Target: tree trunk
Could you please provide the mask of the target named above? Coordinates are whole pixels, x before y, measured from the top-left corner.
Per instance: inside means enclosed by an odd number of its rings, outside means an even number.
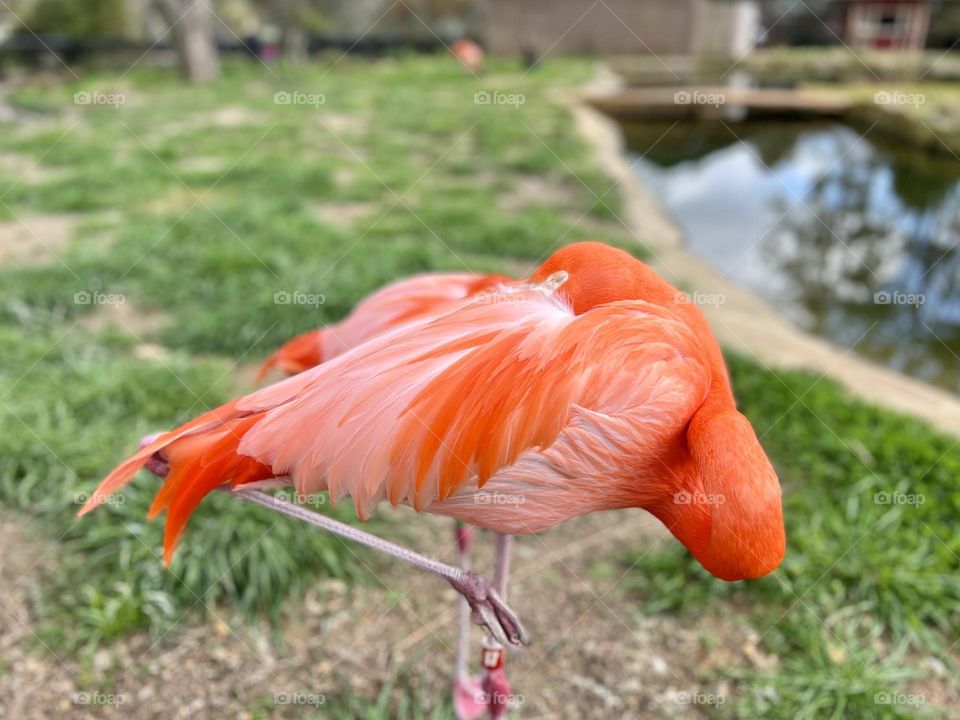
[[[155,5],[167,24],[170,25],[181,71],[186,80],[191,83],[202,83],[212,81],[220,76],[220,66],[215,33],[215,18],[212,7],[212,0],[155,0]]]
[[[291,62],[298,63],[305,63],[308,59],[308,37],[306,32],[302,28],[297,25],[287,25],[283,30],[283,47],[282,47],[284,58]]]

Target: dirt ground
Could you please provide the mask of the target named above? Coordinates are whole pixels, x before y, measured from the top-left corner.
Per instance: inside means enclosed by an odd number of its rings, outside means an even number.
[[[348,690],[374,698],[383,683],[404,675],[421,688],[425,701],[448,693],[455,632],[456,594],[440,580],[404,566],[378,566],[369,585],[350,588],[336,580],[321,580],[301,599],[291,599],[280,631],[248,624],[223,607],[191,614],[166,636],[152,642],[146,634],[133,635],[97,651],[89,663],[58,657],[34,636],[27,602],[53,552],[33,536],[22,521],[6,516],[0,524],[0,542],[19,551],[1,556],[0,579],[4,588],[0,649],[6,666],[0,680],[0,716],[24,718],[119,716],[143,718],[197,717],[250,718],[252,708],[297,717],[304,708],[273,704],[275,695],[334,698]],[[702,671],[729,667],[734,662],[772,663],[753,647],[759,634],[738,616],[704,617],[688,624],[674,618],[645,616],[642,605],[617,585],[624,569],[614,562],[623,550],[650,548],[670,539],[652,518],[635,510],[586,516],[542,536],[522,538],[516,543],[510,597],[534,641],[529,648],[508,654],[507,667],[522,718],[630,718],[635,717],[696,718],[706,711],[687,700],[698,693],[731,696],[732,686],[702,687],[697,678]],[[403,513],[414,524],[415,547],[453,563],[455,548],[449,520]],[[477,537],[476,568],[490,568],[492,537],[483,533]],[[481,632],[475,628],[473,666],[477,666]],[[106,704],[85,706],[84,698]]]

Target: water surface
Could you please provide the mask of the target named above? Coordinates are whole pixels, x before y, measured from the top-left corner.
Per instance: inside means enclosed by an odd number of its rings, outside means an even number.
[[[681,226],[687,246],[724,275],[756,292],[803,328],[897,370],[960,393],[960,160],[892,144],[840,124],[705,121],[678,125],[650,123],[624,128],[637,172]]]

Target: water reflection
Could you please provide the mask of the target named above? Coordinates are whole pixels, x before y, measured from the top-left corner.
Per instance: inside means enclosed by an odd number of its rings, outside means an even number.
[[[670,125],[647,124],[625,128],[625,136],[637,153],[635,169],[684,229],[687,245],[719,271],[761,295],[804,328],[907,373],[960,392],[960,161],[882,142],[842,125],[708,122],[678,125],[659,139]]]

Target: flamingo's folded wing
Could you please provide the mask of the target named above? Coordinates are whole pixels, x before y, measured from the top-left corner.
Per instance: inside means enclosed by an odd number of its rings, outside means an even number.
[[[574,406],[606,413],[625,412],[642,384],[663,386],[667,392],[687,394],[689,402],[668,402],[670,408],[699,406],[709,389],[710,371],[703,351],[689,328],[666,309],[636,300],[605,305],[578,316],[558,300],[534,289],[491,296],[482,301],[466,301],[448,314],[391,331],[308,373],[310,379],[294,388],[280,384],[238,401],[238,410],[266,414],[245,434],[238,451],[272,467],[277,474],[289,474],[303,493],[329,488],[333,500],[350,494],[363,518],[378,501],[405,502],[418,509],[450,496],[469,480],[479,485],[530,449],[549,447],[568,422]]]
[[[102,483],[81,512],[87,512],[128,481],[153,453],[161,454],[170,471],[151,508],[151,515],[168,510],[164,543],[167,562],[190,515],[205,495],[222,484],[239,485],[273,476],[291,476],[302,493],[328,489],[333,500],[351,495],[361,518],[366,518],[377,501],[406,502],[419,509],[455,494],[467,481],[479,486],[528,450],[550,447],[578,408],[608,414],[692,412],[703,400],[711,383],[708,361],[693,332],[665,308],[639,301],[612,303],[578,315],[553,296],[529,289],[506,291],[460,302],[444,315],[403,325],[312,369],[234,401],[164,435],[119,466]],[[675,417],[671,425],[681,428],[687,418]]]

